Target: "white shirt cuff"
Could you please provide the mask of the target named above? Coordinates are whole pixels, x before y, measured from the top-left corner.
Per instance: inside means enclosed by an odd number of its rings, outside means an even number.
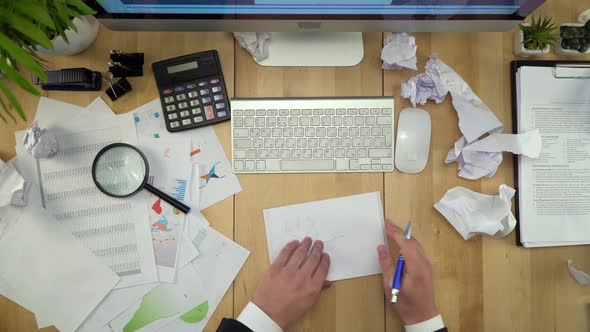
[[[440,314],[437,316],[425,321],[415,324],[409,325],[405,325],[405,332],[432,332],[436,331],[445,327],[444,323]]]
[[[268,316],[265,312],[252,302],[249,302],[238,317],[237,320],[246,326],[251,330],[255,332],[283,332],[282,328]]]

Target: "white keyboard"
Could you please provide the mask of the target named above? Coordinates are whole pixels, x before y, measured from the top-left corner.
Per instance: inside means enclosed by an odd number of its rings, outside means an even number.
[[[392,97],[386,98],[320,98],[242,99],[231,100],[232,116],[232,143],[233,165],[235,173],[311,173],[334,172],[391,172],[394,168],[394,101]]]

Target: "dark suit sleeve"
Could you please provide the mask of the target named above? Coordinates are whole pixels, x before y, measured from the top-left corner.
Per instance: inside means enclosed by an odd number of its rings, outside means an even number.
[[[446,327],[435,331],[432,332],[448,332],[447,328]]]
[[[240,322],[236,320],[232,319],[223,318],[218,328],[217,327],[217,332],[254,332],[251,330]]]

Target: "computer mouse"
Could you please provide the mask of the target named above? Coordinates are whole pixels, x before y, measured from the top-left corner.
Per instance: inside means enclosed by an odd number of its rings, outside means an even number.
[[[429,113],[423,110],[415,108],[409,108],[404,110],[400,113],[398,122],[395,158],[395,165],[398,170],[405,173],[418,173],[425,169],[428,160],[431,136],[431,119]]]

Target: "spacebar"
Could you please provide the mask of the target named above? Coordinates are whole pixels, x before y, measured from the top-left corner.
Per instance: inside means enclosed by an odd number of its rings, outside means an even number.
[[[286,171],[315,171],[334,170],[334,160],[313,159],[315,160],[281,160],[281,170]]]

